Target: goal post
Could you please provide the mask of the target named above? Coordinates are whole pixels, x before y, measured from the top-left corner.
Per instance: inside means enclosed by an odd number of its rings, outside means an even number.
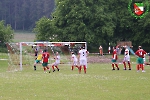
[[[19,66],[20,64],[20,71],[24,70],[23,69],[23,65],[22,67],[23,63],[23,46],[37,46],[46,47],[50,47],[50,49],[51,49],[53,54],[54,54],[54,50],[51,48],[55,46],[55,47],[68,46],[69,48],[68,47],[69,51],[69,52],[73,51],[73,48],[77,48],[82,46],[86,47],[84,48],[87,49],[87,43],[85,42],[48,42],[42,41],[44,42],[20,42],[18,43],[20,52],[20,56],[19,54],[20,58],[19,56],[20,60],[19,62],[20,62]]]

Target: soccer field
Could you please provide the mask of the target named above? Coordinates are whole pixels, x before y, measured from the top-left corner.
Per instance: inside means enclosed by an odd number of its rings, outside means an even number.
[[[138,72],[136,72],[136,65],[132,63],[132,70],[123,70],[123,65],[119,64],[120,68],[119,72],[118,70],[112,71],[111,68],[111,64],[99,64],[101,63],[88,64],[87,74],[83,74],[83,69],[81,74],[78,74],[78,70],[71,71],[70,67],[72,66],[68,65],[60,65],[60,72],[58,72],[44,73],[42,68],[39,64],[36,71],[33,70],[33,66],[23,68],[23,71],[9,72],[7,72],[7,61],[1,61],[0,59],[0,90],[1,88],[0,95],[0,100],[127,100],[149,100],[150,96],[150,66],[145,66],[146,73]]]

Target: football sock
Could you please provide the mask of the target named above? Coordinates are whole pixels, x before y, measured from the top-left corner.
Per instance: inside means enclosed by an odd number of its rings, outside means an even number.
[[[84,72],[86,75],[86,66],[84,64]]]
[[[54,65],[52,65],[52,69],[54,70]]]
[[[45,67],[49,70],[51,69],[49,67]]]
[[[141,65],[141,69],[144,70],[144,65],[143,64],[139,64]]]
[[[44,68],[43,68],[45,72],[46,70],[45,66]]]
[[[129,69],[131,69],[131,65],[129,61],[128,62]]]
[[[114,64],[112,64],[112,68],[115,69],[114,66]]]
[[[118,64],[115,64],[116,67],[119,68]]]
[[[79,68],[79,75],[81,72],[81,65]]]
[[[58,69],[59,69],[58,66],[54,66]]]
[[[78,68],[77,64],[76,67]]]
[[[140,66],[140,65],[138,63],[137,68],[138,71]]]
[[[127,63],[123,62],[124,66],[124,69],[126,69],[126,64]]]
[[[118,68],[116,69],[119,70],[119,68],[118,64],[116,64],[114,65]]]
[[[72,71],[74,68],[74,66],[72,66]]]

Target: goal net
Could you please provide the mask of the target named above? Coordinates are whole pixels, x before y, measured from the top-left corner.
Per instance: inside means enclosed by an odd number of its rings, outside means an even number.
[[[33,67],[34,62],[36,57],[36,52],[37,54],[42,50],[47,49],[50,54],[50,62],[48,63],[52,64],[54,61],[54,57],[56,52],[60,52],[59,53],[61,57],[61,63],[59,64],[70,64],[71,53],[69,52],[74,52],[76,55],[80,49],[80,47],[84,46],[87,50],[87,43],[85,42],[20,42],[18,43],[10,43],[6,44],[8,51],[9,60],[8,63],[8,71],[16,71],[20,70],[21,71],[26,67]]]

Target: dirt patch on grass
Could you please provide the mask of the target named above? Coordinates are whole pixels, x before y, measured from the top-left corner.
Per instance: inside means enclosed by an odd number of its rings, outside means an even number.
[[[89,56],[88,59],[88,63],[113,63],[111,61],[112,57],[110,56]],[[118,59],[117,61],[118,63],[122,63],[122,60],[124,59]]]

